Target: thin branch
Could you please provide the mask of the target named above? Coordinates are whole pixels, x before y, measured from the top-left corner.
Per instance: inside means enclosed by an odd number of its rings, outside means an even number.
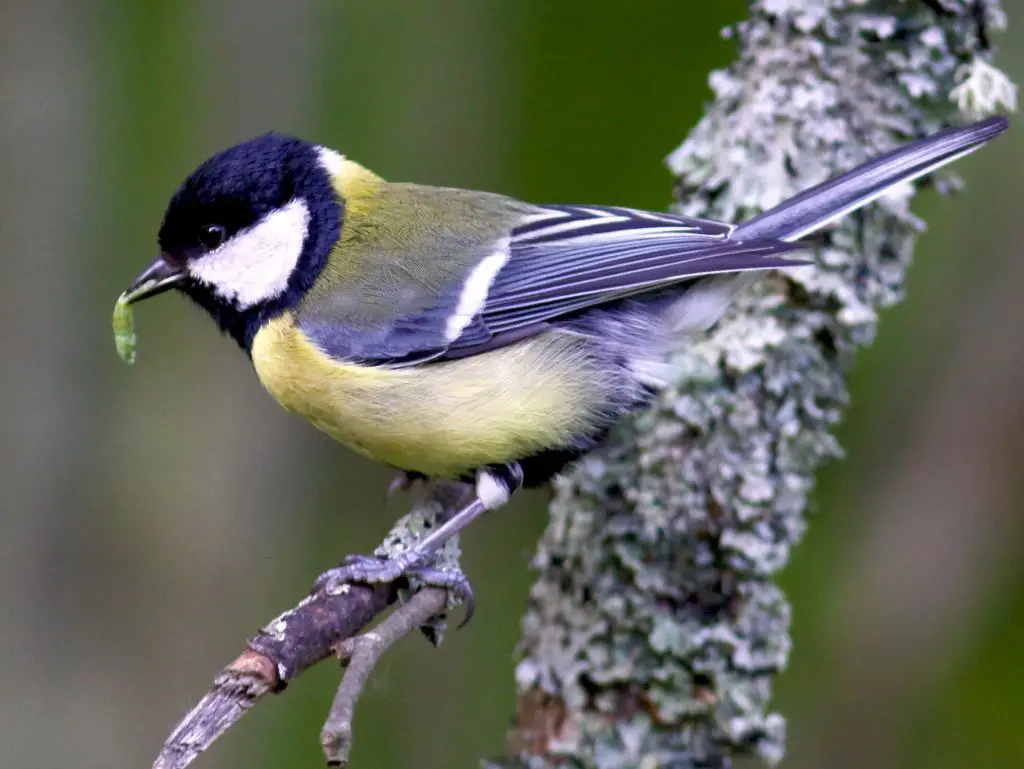
[[[397,593],[392,584],[373,587],[351,585],[343,594],[311,596],[270,623],[249,642],[249,648],[220,672],[210,690],[176,727],[166,742],[154,765],[154,769],[184,769],[235,723],[265,695],[282,691],[289,680],[314,664],[330,656],[334,647],[357,633],[386,609]]]
[[[448,601],[448,591],[436,588],[427,588],[418,592],[405,604],[396,610],[372,630],[344,641],[338,651],[346,669],[321,733],[321,743],[328,765],[347,767],[353,734],[352,725],[356,704],[364,689],[367,679],[381,657],[396,641],[423,626],[433,617],[444,611]]]
[[[441,631],[427,621],[442,612],[451,599],[444,590],[422,589],[362,642],[354,638],[399,598],[405,581],[378,585],[344,585],[334,593],[314,592],[264,626],[247,644],[248,648],[218,674],[210,690],[174,729],[154,763],[154,769],[184,769],[267,694],[281,692],[294,677],[341,650],[350,658],[349,668],[344,677],[325,729],[325,752],[332,763],[342,763],[349,747],[351,711],[374,662],[399,638],[420,626],[435,643]],[[397,554],[422,537],[424,532],[456,510],[465,490],[460,483],[439,483],[432,486],[429,496],[396,524],[374,554],[385,556]],[[458,567],[458,538],[453,538],[439,552],[434,565],[450,570]],[[374,636],[382,639],[378,649],[370,651]]]

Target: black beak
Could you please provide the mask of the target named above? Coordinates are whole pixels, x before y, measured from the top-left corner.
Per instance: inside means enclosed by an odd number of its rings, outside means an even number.
[[[170,263],[165,256],[161,255],[157,258],[140,274],[129,288],[122,295],[123,301],[128,304],[162,293],[174,287],[181,285],[185,280],[186,274],[183,269]]]

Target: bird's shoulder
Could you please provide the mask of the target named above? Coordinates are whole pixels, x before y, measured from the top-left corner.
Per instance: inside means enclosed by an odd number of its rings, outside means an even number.
[[[474,190],[407,183],[390,183],[353,173],[338,186],[344,205],[341,233],[321,273],[298,305],[296,315],[300,327],[324,350],[337,358],[391,361],[438,349],[466,326],[452,320],[465,289],[474,276],[493,271],[507,260],[509,238],[517,224],[538,211],[537,207],[504,195]]]

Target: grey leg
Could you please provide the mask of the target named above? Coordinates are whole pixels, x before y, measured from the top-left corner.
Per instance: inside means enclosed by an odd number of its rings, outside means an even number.
[[[387,559],[371,556],[352,555],[346,558],[340,566],[326,571],[317,578],[313,588],[317,592],[332,592],[347,583],[388,583],[403,577],[412,577],[427,585],[450,590],[467,603],[466,616],[462,624],[466,623],[473,612],[472,593],[468,581],[461,572],[443,571],[429,567],[431,560],[445,542],[489,510],[502,506],[522,483],[522,472],[518,465],[510,465],[497,470],[485,469],[478,472],[475,498],[446,521],[424,537],[408,550]]]

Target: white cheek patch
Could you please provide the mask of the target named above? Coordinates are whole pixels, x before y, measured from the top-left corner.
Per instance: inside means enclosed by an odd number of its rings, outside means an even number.
[[[187,269],[194,279],[208,286],[220,297],[232,302],[242,310],[279,296],[287,288],[288,281],[298,262],[306,239],[310,217],[306,203],[300,199],[294,199],[281,208],[270,213],[250,228],[241,231],[215,250],[193,261]]]
[[[509,258],[509,240],[507,238],[499,244],[498,249],[481,260],[470,272],[465,282],[454,312],[446,321],[445,337],[448,342],[455,341],[483,308],[486,302],[491,285],[498,273],[505,265]]]

